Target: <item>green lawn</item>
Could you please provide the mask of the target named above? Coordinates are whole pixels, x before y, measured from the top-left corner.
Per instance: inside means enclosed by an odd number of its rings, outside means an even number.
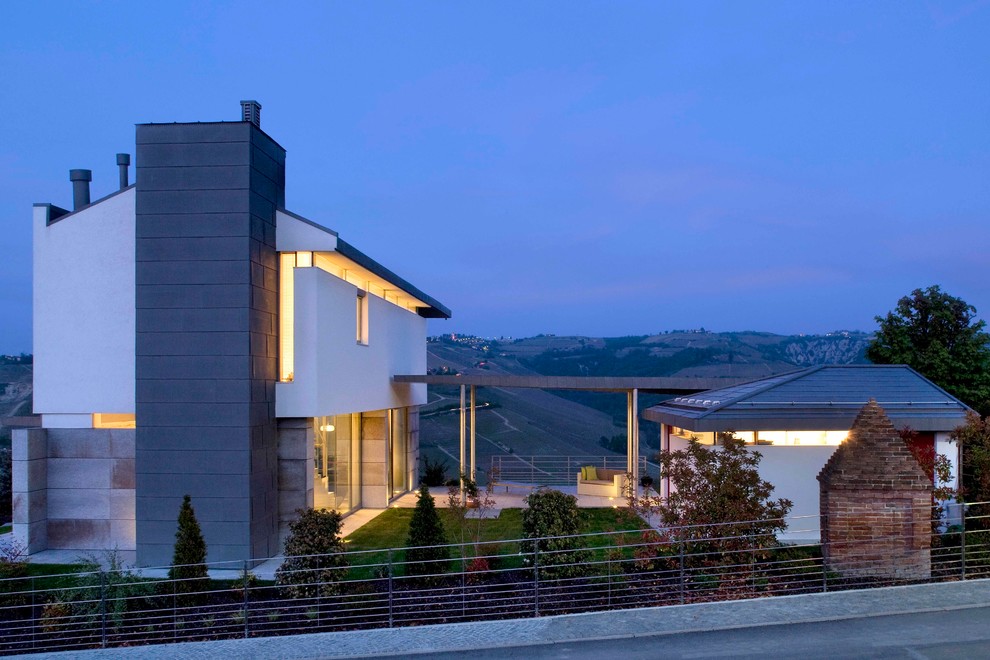
[[[353,578],[365,579],[383,570],[383,565],[389,562],[390,548],[392,562],[404,562],[409,523],[415,510],[406,508],[388,510],[351,534],[345,540],[347,551],[367,551],[349,557]],[[510,556],[503,566],[514,567],[522,560],[514,557],[519,551],[519,539],[523,538],[522,508],[502,509],[498,518],[481,520],[465,520],[462,539],[456,514],[448,509],[439,509],[450,543],[474,543],[476,534],[483,546],[480,554]],[[582,533],[590,534],[643,529],[647,527],[643,521],[625,508],[585,508],[579,510]],[[585,545],[590,548],[607,547],[615,542],[614,536],[604,535],[600,537],[589,537]],[[466,548],[465,556],[475,555],[473,550]],[[403,574],[403,569],[397,565],[396,574]],[[459,554],[457,550],[451,550],[452,558]]]
[[[523,538],[522,508],[503,509],[497,518],[480,520],[466,520],[462,531],[454,512],[448,509],[439,509],[450,543],[474,543],[476,536],[480,542],[498,546],[501,553],[518,552],[518,544],[509,542]],[[347,551],[363,551],[401,549],[406,545],[409,525],[414,509],[409,508],[392,509],[386,511],[345,538]],[[579,510],[582,533],[593,533],[645,529],[645,523],[626,509],[604,508],[585,508]],[[592,537],[587,544],[591,547],[610,545],[609,537],[596,538]],[[387,557],[387,553],[376,553],[366,561],[361,557],[359,563],[377,562]]]

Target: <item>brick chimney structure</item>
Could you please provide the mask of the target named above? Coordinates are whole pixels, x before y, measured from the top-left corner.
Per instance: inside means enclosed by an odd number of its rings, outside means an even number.
[[[925,579],[930,577],[932,483],[897,432],[881,407],[872,398],[856,417],[847,440],[842,443],[819,473],[823,560],[826,570],[837,573],[842,577],[872,577],[903,580]]]

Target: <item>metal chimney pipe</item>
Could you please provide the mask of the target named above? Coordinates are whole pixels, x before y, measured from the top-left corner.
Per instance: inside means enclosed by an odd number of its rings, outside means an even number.
[[[119,168],[119,188],[122,190],[128,187],[129,184],[128,179],[128,168],[130,164],[130,155],[126,153],[117,153],[116,158],[117,164]]]
[[[77,210],[89,204],[90,204],[90,192],[89,183],[92,179],[92,171],[85,169],[72,169],[69,174],[69,178],[73,185],[73,200],[74,210]]]
[[[242,121],[251,123],[260,128],[260,112],[262,107],[261,104],[254,100],[243,100],[240,102],[242,110]]]

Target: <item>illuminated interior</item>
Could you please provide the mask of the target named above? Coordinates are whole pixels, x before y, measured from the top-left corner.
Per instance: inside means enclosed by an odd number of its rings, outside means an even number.
[[[369,341],[368,306],[368,297],[365,291],[359,289],[357,293],[356,302],[356,340],[358,344],[364,345],[368,345]]]
[[[802,430],[800,431],[736,431],[735,436],[743,440],[748,444],[779,446],[837,446],[849,435],[847,431]],[[695,432],[677,427],[671,427],[671,434],[685,440],[696,439],[703,445],[715,445],[717,433],[709,432]]]
[[[344,514],[360,506],[360,437],[361,433],[360,414],[349,414],[314,418],[314,507],[320,509],[333,509]]]
[[[284,382],[292,382],[294,378],[294,281],[293,270],[296,265],[296,253],[280,253],[279,321],[280,325],[279,330],[279,381]]]
[[[402,493],[409,489],[407,482],[408,440],[407,429],[407,413],[405,409],[389,410],[389,427],[390,439],[389,448],[391,454],[389,468],[390,495],[393,497]]]
[[[128,428],[132,429],[136,427],[136,421],[135,414],[131,413],[93,413],[93,428],[119,428],[123,429]]]
[[[292,382],[294,378],[294,285],[293,268],[316,267],[355,286],[359,292],[357,300],[357,342],[366,346],[369,340],[368,307],[367,294],[373,295],[410,312],[417,313],[418,308],[429,307],[426,303],[410,295],[386,280],[335,252],[281,252],[280,256],[279,289],[279,382]]]

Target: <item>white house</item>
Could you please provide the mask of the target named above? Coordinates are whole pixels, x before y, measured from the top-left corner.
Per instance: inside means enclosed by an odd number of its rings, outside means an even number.
[[[819,515],[819,485],[816,477],[840,443],[844,441],[858,412],[871,399],[875,399],[898,429],[909,427],[916,433],[913,442],[919,449],[944,455],[952,465],[952,487],[958,487],[960,458],[959,448],[950,438],[952,430],[963,424],[969,407],[905,365],[828,365],[808,368],[719,389],[678,397],[644,410],[643,417],[660,424],[662,449],[683,449],[693,437],[706,445],[716,445],[719,432],[732,431],[761,454],[760,475],[775,486],[774,497],[784,497],[794,501],[793,516]],[[671,485],[661,478],[660,492],[665,495]]]
[[[242,122],[137,125],[136,183],[128,184],[129,155],[119,154],[120,190],[90,204],[88,170],[73,170],[74,211],[39,203],[34,210],[34,410],[42,425],[14,432],[14,533],[33,553],[48,549],[135,551],[139,565],[161,565],[170,562],[180,500],[190,494],[213,561],[269,557],[279,553],[279,530],[298,508],[316,505],[348,512],[364,507],[382,508],[414,484],[418,457],[418,406],[426,402],[426,385],[393,383],[392,375],[426,372],[426,318],[449,318],[449,309],[341,239],[337,233],[285,209],[285,150],[260,129],[260,104],[242,101]]]

